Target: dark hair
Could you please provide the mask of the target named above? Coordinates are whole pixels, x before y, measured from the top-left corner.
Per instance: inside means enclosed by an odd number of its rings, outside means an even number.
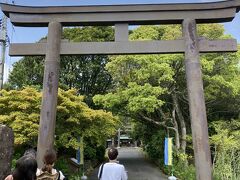
[[[24,156],[17,160],[15,171],[14,169],[12,176],[13,175],[13,180],[34,180],[36,179],[37,163],[36,159],[30,156]]]
[[[108,150],[108,156],[110,160],[115,160],[117,158],[118,154],[118,150],[116,148],[112,147]]]
[[[31,156],[36,159],[36,150],[32,148],[30,149],[28,149],[24,152],[24,156]]]
[[[46,150],[43,160],[44,164],[44,168],[43,166],[42,171],[48,171],[46,172],[52,173],[51,170],[52,172],[53,165],[57,158],[56,151],[52,149],[47,149],[49,150]]]

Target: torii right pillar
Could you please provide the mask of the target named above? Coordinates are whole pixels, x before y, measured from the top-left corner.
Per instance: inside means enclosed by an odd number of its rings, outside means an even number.
[[[194,157],[195,161],[196,171],[197,180],[212,180],[212,171],[210,149],[209,142],[208,129],[208,125],[207,120],[205,103],[203,85],[202,75],[200,61],[199,52],[198,39],[196,29],[196,21],[193,19],[185,19],[182,24],[183,28],[183,34],[185,41],[185,64],[187,85],[188,93],[190,114],[192,131],[192,135],[194,151]]]

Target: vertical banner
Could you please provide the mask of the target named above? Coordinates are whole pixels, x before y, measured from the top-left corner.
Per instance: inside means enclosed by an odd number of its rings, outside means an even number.
[[[78,140],[79,146],[77,151],[76,154],[77,163],[82,165],[84,162],[83,146],[83,137],[80,137],[79,135]]]
[[[80,164],[82,164],[83,166],[84,162],[84,148],[83,137],[84,139],[83,135],[80,139],[80,155],[81,153],[80,160]]]
[[[165,138],[164,145],[164,164],[166,165],[170,165],[168,166],[172,165],[172,138]]]
[[[78,140],[79,146],[77,151],[76,154],[77,163],[80,164],[81,160],[81,156],[82,156],[80,149],[81,149],[80,141],[81,137],[79,135]]]
[[[76,153],[76,155],[77,163],[80,164],[81,155],[80,152],[80,148],[79,148]]]

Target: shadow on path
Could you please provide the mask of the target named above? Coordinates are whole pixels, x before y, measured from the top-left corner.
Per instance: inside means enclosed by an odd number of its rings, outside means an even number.
[[[119,157],[118,158],[119,162],[125,166],[126,170],[128,173],[128,180],[167,180],[167,177],[162,173],[160,169],[145,159],[143,153],[142,153],[140,148],[122,148],[118,149],[119,153]],[[91,176],[88,178],[91,180],[97,180],[98,167],[93,172]]]

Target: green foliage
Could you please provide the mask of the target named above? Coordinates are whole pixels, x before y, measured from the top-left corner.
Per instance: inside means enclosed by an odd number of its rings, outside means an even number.
[[[40,110],[41,94],[33,88],[28,87],[20,91],[15,90],[9,91],[4,91],[6,90],[1,91],[0,102],[0,123],[5,124],[12,128],[14,132],[15,139],[15,145],[36,145],[39,125],[38,126],[40,115]]]
[[[164,144],[165,132],[161,130],[157,131],[157,132],[153,134],[149,142],[147,143],[145,151],[146,151],[151,159],[157,161],[158,164],[161,165],[163,164]]]
[[[79,146],[78,137],[81,136],[88,139],[97,146],[104,144],[107,137],[115,133],[116,129],[115,128],[118,121],[111,113],[100,110],[94,110],[89,108],[83,101],[83,96],[78,96],[77,91],[72,89],[67,91],[59,89],[57,112],[56,135],[57,137],[56,142],[57,148],[61,147],[77,149]],[[16,90],[7,91],[5,90],[1,91],[0,102],[0,123],[8,125],[13,129],[15,138],[15,145],[18,146],[28,145],[36,148],[39,124],[41,97],[41,93],[31,87],[27,87],[20,91]]]
[[[15,169],[16,165],[18,159],[22,156],[20,152],[19,154],[18,151],[16,154],[16,151],[13,155],[11,167],[11,169]]]
[[[43,63],[44,65],[43,57],[39,56],[31,57],[32,56],[28,56],[23,59],[13,64],[13,72],[12,70],[9,76],[9,81],[8,85],[9,87],[14,89],[21,88],[28,85],[29,86],[33,86],[38,85],[42,86],[43,72]]]
[[[112,56],[111,61],[107,64],[106,68],[111,75],[115,84],[115,88],[109,93],[104,96],[98,96],[94,99],[96,104],[101,104],[106,108],[119,112],[119,108],[121,113],[126,112],[125,114],[133,113],[137,116],[140,112],[146,115],[145,111],[148,112],[147,116],[153,116],[149,112],[154,113],[159,107],[167,109],[171,110],[167,104],[171,102],[171,92],[175,92],[179,97],[180,100],[186,98],[187,94],[186,89],[185,72],[183,64],[184,57],[181,55],[172,54],[170,55],[144,55]],[[209,113],[210,119],[217,119],[219,118],[215,112],[224,112],[220,115],[229,117],[229,113],[234,117],[239,113],[235,110],[239,108],[239,103],[240,86],[238,82],[240,77],[238,65],[239,63],[239,54],[233,53],[224,53],[226,54],[215,53],[211,54],[205,54],[201,55],[201,65],[202,65],[205,94],[207,105],[210,111]],[[173,25],[169,26],[140,26],[132,31],[130,35],[130,40],[162,40],[177,39],[181,37],[181,30],[180,26]],[[198,25],[198,32],[199,36],[203,36],[209,39],[223,39],[225,38],[223,25],[215,24],[213,25]],[[157,88],[162,94],[151,94],[143,96],[140,96],[133,94],[134,97],[137,96],[136,100],[129,95],[127,101],[122,92],[129,94],[132,90],[142,91],[132,86],[133,82],[135,87],[143,86],[147,83],[151,88],[148,87],[149,91],[152,88]],[[183,101],[180,101],[182,110],[185,111],[188,109],[188,104]],[[139,108],[137,104],[141,101],[142,98],[142,104],[148,103],[148,106]],[[232,102],[225,105],[222,101]],[[187,119],[190,117],[185,114],[185,118]],[[143,100],[150,100],[150,103]],[[229,112],[229,108],[234,111]],[[153,101],[153,97],[156,99]]]
[[[77,89],[80,94],[86,96],[85,102],[89,105],[93,105],[90,98],[96,94],[100,94],[104,93],[111,87],[112,81],[109,73],[105,70],[105,66],[108,61],[108,56],[104,55],[85,55],[81,56],[61,56],[60,71],[59,78],[60,88],[64,89],[68,89],[73,88]],[[44,57],[25,57],[14,64],[13,69],[10,74],[9,78],[9,82],[4,86],[7,88],[16,89],[20,89],[27,85],[37,85],[42,87],[43,74],[44,66]],[[63,38],[74,42],[99,41],[112,41],[114,38],[114,31],[112,27],[81,27],[77,28],[65,28],[63,32]]]
[[[58,136],[56,143],[58,146],[71,147],[77,150],[79,146],[78,137],[82,137],[87,138],[92,142],[94,142],[98,146],[104,143],[108,136],[110,136],[115,133],[115,127],[119,120],[113,117],[111,113],[100,110],[93,110],[88,107],[83,101],[83,96],[76,96],[77,90],[70,90],[66,91],[60,90],[59,92],[57,112],[57,118],[56,133]]]
[[[74,180],[81,180],[81,175],[75,175],[71,176],[71,179]]]
[[[88,146],[84,149],[86,153],[86,154],[85,158],[88,159],[94,159],[96,156],[96,149],[93,147]]]
[[[69,39],[75,42],[98,42],[109,41],[113,41],[114,39],[114,31],[112,27],[100,26],[94,26],[90,27],[86,26],[88,27],[70,28],[65,28],[63,34],[63,38],[65,39]]]
[[[158,109],[164,105],[165,101],[164,97],[168,96],[168,88],[174,81],[174,70],[171,66],[170,60],[176,62],[183,57],[180,55],[130,55],[126,56],[111,56],[111,61],[107,64],[106,68],[113,78],[115,85],[115,89],[111,92],[105,95],[95,96],[94,101],[98,105],[102,104],[104,108],[110,109],[121,114],[130,114],[134,117],[139,116],[139,114],[143,114],[150,113],[146,116],[150,116]],[[179,26],[171,26],[171,28],[167,26],[141,26],[131,32],[130,39],[133,40],[148,40],[152,39],[156,40],[172,38],[175,39],[179,37],[179,33],[172,33],[173,29],[177,31],[179,30]],[[170,33],[169,37],[165,34]]]
[[[188,180],[196,180],[196,171],[195,167],[191,164],[188,163],[189,159],[193,158],[192,157],[184,153],[176,153],[175,151],[173,158],[173,167],[172,167],[168,167],[168,174],[170,175],[172,171],[173,170],[174,175],[177,177],[179,178],[177,179],[183,180],[187,179]],[[170,168],[174,168],[172,169]]]
[[[88,97],[84,100],[91,105],[91,97],[100,93],[94,99],[95,103],[120,114],[130,116],[141,123],[137,125],[137,131],[136,136],[143,141],[145,149],[151,158],[155,159],[160,166],[162,166],[163,152],[162,144],[164,136],[164,131],[145,120],[150,118],[152,122],[163,122],[164,116],[169,120],[165,125],[171,125],[173,106],[172,94],[175,93],[179,102],[179,106],[186,122],[188,133],[191,133],[189,119],[184,62],[184,55],[170,54],[172,55],[145,55],[111,56],[109,61],[108,56],[66,56],[62,57],[60,80],[62,87],[68,88],[75,87],[80,94]],[[235,174],[239,174],[239,125],[234,121],[225,124],[226,120],[239,118],[240,104],[240,85],[239,53],[221,53],[201,54],[201,62],[207,110],[209,122],[213,122],[210,130],[213,147],[216,147],[214,176],[219,179],[240,178]],[[56,146],[61,147],[68,147],[76,149],[79,145],[77,138],[82,135],[88,143],[88,157],[92,159],[97,152],[93,147],[95,143],[100,148],[104,138],[113,133],[118,120],[112,117],[112,114],[101,111],[95,111],[87,107],[81,96],[77,96],[75,90],[61,91],[59,96],[56,133],[57,137]],[[42,70],[37,69],[42,67],[42,61],[23,59],[13,70],[8,87],[19,88],[26,84],[41,85],[38,81],[42,75]],[[176,25],[164,26],[141,26],[131,31],[130,40],[162,40],[179,39],[182,35],[180,26]],[[75,42],[82,41],[96,41],[113,40],[113,31],[111,27],[104,28],[89,27],[64,29],[63,37]],[[21,122],[24,118],[24,108],[28,107],[39,112],[39,106],[22,104],[15,106],[13,102],[9,108],[20,108],[11,115],[7,111],[8,104],[1,102],[10,101],[4,97],[0,99],[0,122],[7,122],[16,128],[15,132],[23,130],[17,122]],[[194,179],[194,167],[188,163],[191,154],[177,154],[175,162],[175,173],[181,179]],[[198,36],[203,36],[209,39],[224,39],[229,36],[224,34],[223,25],[217,24],[198,25]],[[30,141],[23,136],[19,139],[24,143]],[[37,72],[33,78],[31,69]],[[223,122],[214,122],[222,118]],[[33,115],[30,119],[38,118]]]
[[[238,120],[233,120],[229,121],[223,120],[221,121],[217,121],[212,123],[211,126],[214,130],[215,132],[211,137],[211,142],[214,147],[215,151],[214,152],[214,176],[216,180],[236,180],[240,178],[240,121]]]
[[[177,25],[168,25],[154,26],[150,25],[148,26],[140,26],[136,29],[134,29],[130,36],[130,39],[133,40],[171,40],[180,38],[182,35],[181,30],[181,26]]]
[[[187,129],[190,129],[189,121],[187,96],[187,92],[185,76],[184,59],[183,55],[169,54],[171,55],[140,55],[118,56],[111,56],[111,61],[107,64],[106,68],[112,77],[115,85],[113,90],[105,95],[97,96],[93,99],[95,103],[103,105],[103,107],[122,114],[129,115],[134,118],[143,121],[141,115],[151,118],[153,121],[162,121],[163,117],[158,113],[158,109],[162,109],[166,116],[170,119],[173,108],[170,104],[172,104],[172,93],[176,94],[178,99],[180,108],[186,121]],[[201,57],[205,95],[208,113],[208,118],[214,121],[220,118],[238,117],[240,106],[240,83],[238,83],[240,77],[239,64],[239,53],[213,53],[209,54],[202,54]],[[181,26],[172,25],[170,26],[140,26],[132,31],[130,35],[130,40],[162,40],[177,39],[181,37]],[[224,31],[223,25],[218,24],[208,25],[198,25],[198,32],[199,36],[203,36],[209,39],[222,39],[226,38]],[[148,93],[143,95],[142,90],[145,88],[150,91],[155,87],[159,93]],[[145,87],[146,83],[149,86]],[[137,91],[134,93],[131,91]],[[142,105],[140,108],[140,102]]]
[[[153,124],[148,124],[136,122],[134,125],[134,128],[133,135],[139,139],[140,140],[141,140],[144,146],[143,147],[144,151],[146,151],[149,158],[159,165],[161,168],[163,165],[164,160],[163,162],[164,156],[163,158],[164,152],[164,145],[165,131],[157,127],[152,125]],[[151,129],[151,131],[148,130]]]
[[[118,105],[122,104],[127,104],[123,110],[125,110],[134,113],[144,110],[148,112],[153,112],[156,108],[160,107],[163,103],[162,101],[157,99],[156,97],[161,95],[162,93],[163,95],[164,90],[158,87],[153,87],[149,84],[139,85],[135,83],[129,83],[127,89],[124,90],[120,89],[114,94],[110,93],[104,96],[102,95],[98,95],[94,97],[94,102],[98,104],[102,104],[107,108],[118,108]]]
[[[161,135],[150,122],[155,122],[159,123],[164,121],[164,117],[170,120],[164,125],[171,125],[173,106],[172,93],[176,94],[181,112],[182,112],[188,133],[191,133],[188,109],[187,89],[186,84],[184,62],[184,55],[170,54],[172,55],[140,55],[118,56],[111,56],[110,61],[107,65],[106,68],[113,78],[114,84],[114,89],[107,94],[95,96],[94,103],[100,104],[104,107],[120,114],[124,114],[133,118],[137,121],[141,122],[141,127],[136,128],[143,134],[134,134],[143,141],[145,149],[148,153],[149,157],[155,158],[160,162],[163,155],[162,151],[153,147],[160,147],[157,141],[161,139]],[[201,62],[206,103],[209,122],[221,119],[229,119],[239,117],[240,101],[240,87],[239,52],[237,53],[221,53],[201,54]],[[130,35],[130,40],[162,40],[179,39],[182,35],[180,26],[172,25],[170,26],[140,26],[132,31]],[[198,25],[198,35],[203,36],[210,40],[215,39],[224,39],[230,36],[224,35],[224,26],[219,24],[205,25]],[[193,166],[188,164],[189,158],[193,154],[188,154],[186,161],[179,157],[176,157],[175,166],[175,172],[180,179],[195,179],[195,171]],[[231,143],[231,137],[228,137],[228,142]],[[210,133],[216,133],[211,128]],[[190,147],[187,152],[193,152]],[[182,169],[184,163],[186,165],[184,170]],[[162,162],[158,164],[162,167]],[[176,117],[179,120],[178,114]]]
[[[55,164],[55,168],[62,171],[64,175],[69,174],[70,169],[69,171],[68,160],[63,156],[61,157],[59,157],[56,162]]]
[[[198,36],[202,36],[203,37],[211,40],[216,39],[223,39],[225,35],[224,34],[224,26],[221,24],[210,24],[212,25],[207,24],[197,25],[197,30]]]

